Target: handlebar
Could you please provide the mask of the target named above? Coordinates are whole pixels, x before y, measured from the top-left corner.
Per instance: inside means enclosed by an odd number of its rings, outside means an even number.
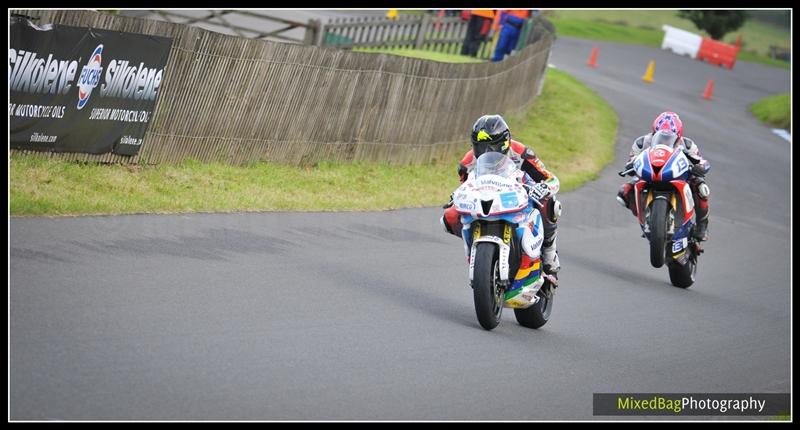
[[[635,172],[636,171],[632,168],[630,168],[630,169],[618,172],[618,175],[622,177],[623,177],[631,173]]]
[[[635,169],[633,167],[634,162],[630,161],[629,162],[625,164],[622,171],[618,172],[619,177],[620,176],[624,176],[629,175],[635,173]]]

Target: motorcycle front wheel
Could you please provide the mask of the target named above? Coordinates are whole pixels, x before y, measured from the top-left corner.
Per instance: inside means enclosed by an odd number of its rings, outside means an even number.
[[[479,242],[476,246],[475,258],[473,272],[473,292],[476,315],[481,326],[487,330],[492,330],[499,324],[504,302],[504,290],[498,286],[499,271],[497,245],[487,242]]]
[[[651,265],[656,268],[662,267],[665,259],[666,243],[666,238],[668,210],[668,202],[664,199],[657,198],[652,202],[649,219],[650,227],[649,241],[650,245],[650,257]]]

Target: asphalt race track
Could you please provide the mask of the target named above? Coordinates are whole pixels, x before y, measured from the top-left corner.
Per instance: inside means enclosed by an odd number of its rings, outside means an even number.
[[[20,218],[10,219],[10,391],[10,418],[14,420],[512,420],[615,419],[592,416],[592,392],[788,392],[790,388],[790,145],[750,116],[747,105],[765,96],[789,90],[790,71],[741,62],[731,71],[651,48],[560,38],[549,62],[579,78],[610,102],[620,117],[615,163],[606,168],[599,179],[561,197],[564,204],[559,246],[563,269],[552,320],[539,331],[520,327],[508,309],[494,332],[481,329],[475,316],[462,245],[439,226],[439,207],[370,213],[286,213],[143,215],[104,217]],[[711,222],[695,285],[685,291],[670,285],[666,268],[654,269],[649,264],[648,247],[634,218],[613,199],[621,180],[617,175],[633,139],[643,133],[658,113],[668,109],[681,113],[687,136],[694,138],[710,162]],[[657,60],[653,85],[640,80],[650,59]],[[592,45],[600,47],[597,70],[585,67]],[[709,78],[716,82],[712,102],[700,98]]]

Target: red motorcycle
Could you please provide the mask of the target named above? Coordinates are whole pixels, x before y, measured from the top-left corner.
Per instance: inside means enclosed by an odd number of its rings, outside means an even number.
[[[648,239],[650,246],[650,261],[652,266],[658,268],[667,263],[671,283],[676,287],[687,288],[694,283],[697,267],[697,258],[702,251],[693,235],[695,212],[691,188],[688,182],[691,164],[681,149],[665,145],[654,145],[639,154],[619,175],[636,175],[639,179],[634,186],[635,201],[637,216],[644,236]]]

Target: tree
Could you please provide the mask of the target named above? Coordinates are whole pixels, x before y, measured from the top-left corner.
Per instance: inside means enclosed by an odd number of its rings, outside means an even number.
[[[707,32],[712,39],[719,40],[727,33],[735,30],[741,27],[748,17],[746,12],[742,10],[682,10],[678,12],[678,16],[692,21],[698,28]]]

